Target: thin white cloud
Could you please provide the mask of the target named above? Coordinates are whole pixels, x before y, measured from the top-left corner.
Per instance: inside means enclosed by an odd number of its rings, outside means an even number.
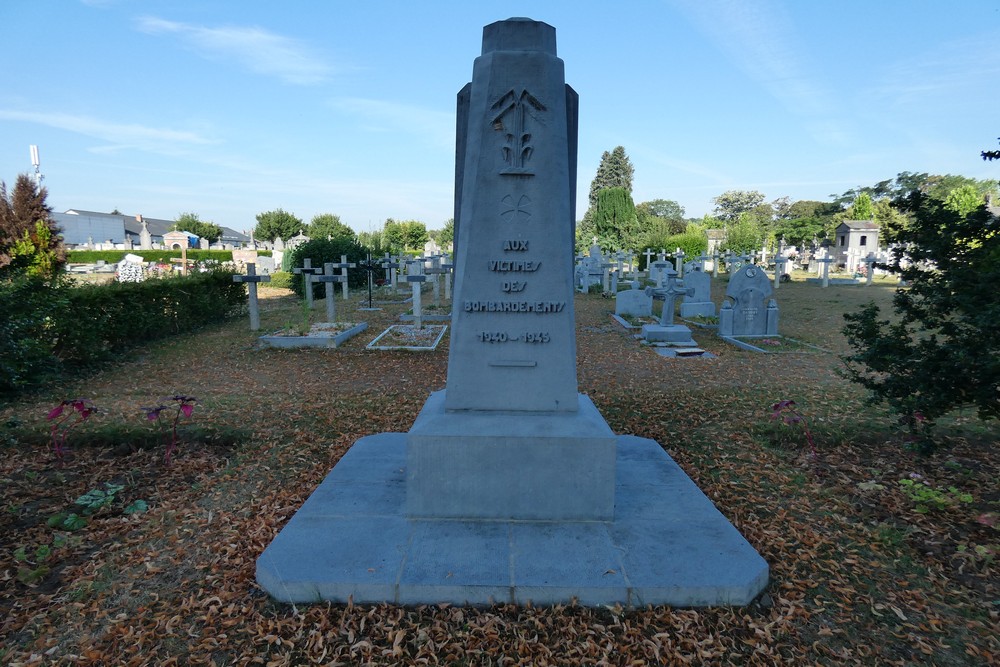
[[[673,2],[678,11],[685,14],[743,70],[792,113],[808,120],[806,127],[818,141],[829,144],[843,144],[850,134],[841,120],[831,116],[828,110],[836,108],[835,98],[802,68],[803,55],[809,51],[797,41],[795,25],[784,8],[769,0],[759,0],[753,3],[742,0],[700,0],[696,2]]]
[[[417,135],[429,143],[444,148],[454,147],[455,133],[455,114],[388,101],[358,98],[338,98],[329,103],[331,108],[362,118],[362,127],[368,131],[385,132],[401,132]]]
[[[312,85],[327,81],[333,69],[304,45],[293,39],[279,35],[257,27],[225,26],[215,28],[171,21],[153,16],[144,16],[137,20],[138,29],[149,34],[174,34],[205,57],[220,57],[233,60],[255,72],[269,76],[274,76],[286,82],[301,85]]]
[[[126,148],[135,148],[154,151],[174,151],[178,148],[210,145],[216,142],[192,131],[150,127],[133,123],[116,123],[85,116],[56,112],[50,113],[0,109],[0,119],[39,124],[88,136],[108,142],[110,145],[96,148],[97,152]]]

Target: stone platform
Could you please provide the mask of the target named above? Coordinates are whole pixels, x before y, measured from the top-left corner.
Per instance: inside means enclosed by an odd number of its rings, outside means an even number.
[[[408,518],[405,514],[407,433],[385,433],[362,438],[352,447],[257,560],[257,581],[278,601],[301,603],[324,601],[364,603],[485,605],[504,603],[547,605],[574,601],[590,606],[615,604],[637,608],[648,604],[677,606],[746,605],[768,584],[768,565],[655,441],[631,436],[616,436],[615,514],[613,521],[561,522]]]

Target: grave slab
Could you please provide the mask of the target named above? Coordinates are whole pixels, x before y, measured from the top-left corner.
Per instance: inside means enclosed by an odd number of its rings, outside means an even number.
[[[616,436],[615,516],[607,521],[473,521],[415,518],[405,513],[406,433],[385,433],[362,438],[352,447],[257,560],[257,580],[268,593],[280,601],[296,603],[326,601],[361,604],[418,604],[439,602],[460,605],[507,603],[544,605],[572,603],[639,607],[650,604],[682,607],[749,604],[767,584],[769,570],[765,561],[655,441],[628,435]]]
[[[648,324],[643,326],[641,330],[643,338],[649,342],[664,342],[676,345],[694,347],[696,344],[692,337],[690,329],[683,325],[672,324],[670,325]]]

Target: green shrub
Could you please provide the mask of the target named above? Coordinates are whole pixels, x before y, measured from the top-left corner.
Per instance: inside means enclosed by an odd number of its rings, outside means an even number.
[[[242,312],[247,297],[243,285],[232,281],[232,274],[223,270],[139,283],[119,283],[73,286],[68,283],[50,283],[26,279],[0,282],[0,395],[41,387],[64,370],[79,370],[110,359],[131,348],[164,337],[193,330]]]
[[[268,285],[272,287],[288,289],[292,289],[292,282],[297,277],[293,274],[285,271],[276,271],[271,274],[271,279]]]
[[[343,255],[347,256],[348,262],[354,263],[366,259],[367,253],[363,247],[352,238],[338,237],[331,240],[321,239],[316,239],[306,242],[284,256],[289,257],[290,266],[287,270],[283,260],[282,269],[291,271],[294,267],[302,267],[304,259],[310,258],[312,267],[322,269],[325,263],[340,263]],[[367,277],[364,271],[348,269],[348,286],[359,288],[367,285]],[[295,275],[291,283],[291,287],[299,297],[304,296],[303,281],[299,275]],[[313,296],[317,298],[322,297],[324,293],[322,283],[313,283]]]

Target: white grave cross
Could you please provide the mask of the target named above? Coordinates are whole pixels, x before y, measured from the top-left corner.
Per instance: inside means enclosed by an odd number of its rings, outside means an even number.
[[[247,284],[249,296],[248,307],[249,305],[250,325],[251,331],[256,331],[260,329],[260,322],[257,289],[257,282],[268,282],[272,279],[270,275],[256,275],[256,268],[254,263],[246,263],[247,275],[233,275],[233,281]]]

